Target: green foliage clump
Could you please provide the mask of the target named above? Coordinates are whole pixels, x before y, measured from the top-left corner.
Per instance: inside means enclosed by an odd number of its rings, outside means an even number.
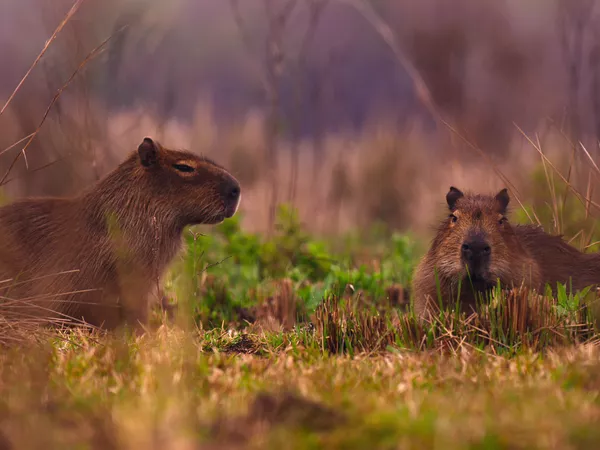
[[[186,235],[187,250],[182,260],[173,269],[166,286],[175,290],[179,300],[187,304],[196,320],[207,325],[214,325],[237,320],[240,310],[254,307],[270,293],[272,282],[283,279],[291,280],[296,295],[301,303],[301,309],[311,313],[327,295],[340,295],[348,284],[373,299],[385,297],[385,288],[396,283],[408,285],[415,260],[415,246],[411,237],[393,232],[390,237],[380,229],[374,229],[368,238],[373,244],[364,258],[376,264],[355,261],[351,250],[361,246],[359,237],[351,235],[326,241],[317,239],[309,235],[301,224],[297,211],[287,205],[281,205],[278,210],[273,235],[261,236],[243,231],[241,227],[241,215],[237,215],[210,230],[208,235],[191,232]],[[344,251],[334,251],[341,247]]]

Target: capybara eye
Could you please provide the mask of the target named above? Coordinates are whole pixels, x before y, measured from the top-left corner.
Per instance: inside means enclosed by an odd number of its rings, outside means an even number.
[[[499,225],[503,225],[506,221],[507,220],[506,217],[502,217],[499,221],[499,223],[498,221]]]
[[[183,172],[189,173],[194,171],[194,168],[188,165],[184,164],[173,164],[173,167],[177,170]]]
[[[458,217],[453,214],[450,215],[450,216],[452,223],[456,223],[458,219]]]

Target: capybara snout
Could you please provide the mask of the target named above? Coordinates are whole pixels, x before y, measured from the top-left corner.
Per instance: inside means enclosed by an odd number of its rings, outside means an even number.
[[[468,273],[473,280],[486,280],[488,276],[492,250],[485,236],[481,233],[472,233],[464,240],[461,246],[461,255],[463,263],[465,263],[468,269]]]

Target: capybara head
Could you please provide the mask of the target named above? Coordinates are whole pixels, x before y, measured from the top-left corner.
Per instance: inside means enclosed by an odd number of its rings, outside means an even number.
[[[433,245],[436,252],[436,265],[440,275],[455,281],[462,280],[472,284],[478,290],[484,290],[494,286],[498,279],[503,280],[510,271],[509,255],[520,246],[514,232],[506,217],[507,209],[510,200],[507,190],[503,189],[494,196],[480,195],[467,195],[452,186],[447,194],[446,199],[450,213],[439,229]]]
[[[176,217],[181,226],[201,224],[215,224],[233,216],[237,211],[241,198],[241,191],[239,182],[223,168],[207,158],[197,156],[189,152],[170,150],[162,147],[158,142],[146,137],[138,147],[137,156],[137,164],[142,176],[148,180],[146,187],[150,189],[152,198],[161,202],[160,209],[163,213]]]

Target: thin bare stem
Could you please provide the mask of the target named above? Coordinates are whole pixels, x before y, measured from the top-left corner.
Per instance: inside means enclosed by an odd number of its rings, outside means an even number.
[[[71,75],[65,83],[57,91],[52,99],[35,131],[31,134],[29,139],[19,154],[16,155],[6,172],[0,181],[0,186],[4,185],[10,173],[21,155],[25,155],[25,151],[31,144],[41,129],[47,118],[51,110],[62,94],[72,82],[81,70],[91,61],[103,52],[107,44],[115,35],[116,33],[107,38],[99,45],[90,52]],[[128,27],[126,25],[119,29],[117,33]]]
[[[524,131],[515,124],[515,126],[519,131],[528,141],[540,155],[547,163],[557,174],[566,185],[581,202],[585,207],[585,199],[582,198],[582,196],[572,185],[560,172],[552,163],[541,150],[536,144]],[[600,210],[600,205],[592,200],[590,198],[589,203]]]
[[[600,173],[600,169],[597,165],[588,151],[582,142],[579,142],[580,145],[582,149],[590,161],[595,170],[599,175]]]
[[[600,241],[597,241],[593,242],[584,247],[586,249],[590,248],[596,245],[600,244]]]
[[[18,145],[19,144],[35,135],[33,134],[35,133],[30,133],[30,134],[20,139],[8,147],[1,151],[0,152],[0,156],[7,152]]]
[[[26,176],[40,171],[52,166],[57,163],[63,160],[64,158],[65,157],[60,157],[48,163],[34,169],[29,170],[25,175],[15,177],[5,180],[4,185],[6,185],[12,182],[17,180],[22,179]]]
[[[437,106],[427,85],[417,69],[403,51],[397,43],[393,31],[375,11],[369,3],[363,0],[338,0],[349,4],[358,10],[363,16],[375,29],[393,52],[394,56],[412,80],[416,96],[429,113],[435,122],[443,125],[452,133],[457,136],[468,145],[469,148],[477,152],[492,168],[496,174],[506,185],[510,187],[511,192],[531,222],[535,222],[520,200],[518,191],[514,185],[499,169],[489,156],[484,153],[478,146],[474,144],[445,119]],[[533,212],[534,217],[538,224],[542,224],[534,211]]]
[[[370,4],[363,0],[338,0],[349,4],[355,8],[375,29],[390,48],[398,61],[412,80],[416,96],[437,123],[443,123],[442,116],[427,85],[417,69],[397,43],[393,30],[389,26],[376,12]]]
[[[544,159],[542,159],[542,163],[547,183],[551,191],[552,207],[556,231],[560,234],[561,226],[559,218],[559,213],[558,202],[556,196],[554,179],[551,173],[549,173],[546,163]],[[541,143],[537,134],[536,135],[536,139],[538,147],[542,149]]]
[[[51,44],[77,11],[83,2],[83,0],[76,0],[71,8],[51,36],[46,42],[42,50],[29,68],[0,111],[0,116],[4,113],[10,103],[22,86],[33,70],[47,51]]]

